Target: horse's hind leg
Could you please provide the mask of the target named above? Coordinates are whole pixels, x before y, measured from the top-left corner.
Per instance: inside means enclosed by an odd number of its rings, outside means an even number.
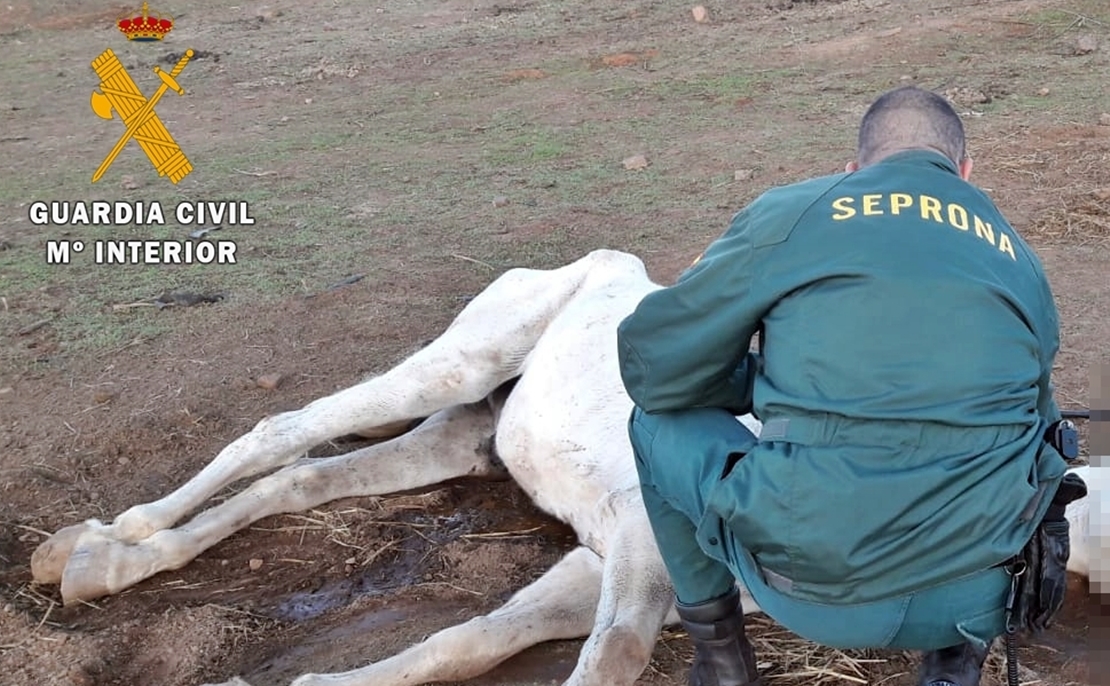
[[[388,372],[294,410],[262,419],[253,430],[229,444],[195,476],[162,499],[129,508],[106,527],[95,520],[57,532],[54,548],[69,549],[87,528],[99,528],[102,535],[134,543],[160,530],[168,528],[229,483],[290,464],[315,445],[337,437],[423,417],[450,406],[478,402],[502,384],[520,374],[522,364],[550,322],[574,296],[596,258],[587,257],[555,270],[512,269],[497,279],[470,302],[441,336]]]
[[[526,648],[550,640],[578,638],[587,635],[593,622],[601,585],[602,563],[596,554],[583,546],[569,553],[535,582],[519,591],[503,606],[491,613],[435,633],[422,642],[382,661],[344,673],[304,675],[294,681],[292,686],[416,686],[430,683],[463,681],[484,673]],[[228,684],[245,684],[240,679]]]
[[[341,498],[384,494],[424,487],[462,476],[500,473],[500,467],[491,460],[496,392],[490,402],[452,407],[434,415],[408,434],[337,457],[305,459],[254,482],[250,487],[177,528],[160,531],[132,545],[103,535],[93,527],[80,536],[68,559],[49,560],[48,546],[37,551],[32,564],[36,579],[48,572],[60,576],[63,601],[88,600],[122,590],[159,572],[182,567],[210,547],[253,522],[275,514],[301,511]]]

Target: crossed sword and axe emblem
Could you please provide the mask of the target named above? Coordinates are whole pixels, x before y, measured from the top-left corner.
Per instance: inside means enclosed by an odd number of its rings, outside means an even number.
[[[94,183],[101,178],[128,142],[134,138],[161,176],[167,176],[174,185],[191,172],[192,166],[153,108],[170,88],[182,96],[186,91],[175,81],[195,52],[189,48],[168,74],[156,65],[153,69],[163,82],[149,99],[145,98],[125,68],[111,49],[107,49],[90,64],[100,79],[100,92],[92,91],[90,102],[93,111],[103,119],[112,119],[114,110],[126,126],[126,130],[91,178]]]

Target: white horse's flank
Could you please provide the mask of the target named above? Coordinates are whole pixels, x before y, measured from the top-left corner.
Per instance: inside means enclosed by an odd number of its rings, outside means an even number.
[[[116,593],[158,573],[183,567],[209,547],[264,516],[304,510],[339,498],[384,494],[431,485],[454,477],[489,474],[503,467],[542,509],[573,527],[581,545],[494,612],[444,630],[388,659],[342,674],[301,676],[295,686],[407,686],[473,678],[529,646],[548,640],[587,637],[567,686],[631,685],[647,665],[661,626],[674,622],[673,593],[644,511],[626,428],[632,406],[619,378],[615,340],[617,325],[646,294],[660,287],[649,279],[638,257],[603,249],[556,270],[514,269],[504,274],[470,302],[440,337],[390,371],[293,411],[266,418],[219,453],[202,471],[164,499],[130,508],[108,525],[92,520],[59,531],[35,551],[31,566],[37,583],[60,583],[65,603]],[[336,458],[304,459],[309,448],[342,435],[372,432],[427,416],[414,431]],[[1073,547],[1069,569],[1087,576],[1087,499],[1069,507]],[[275,470],[242,492],[173,529],[186,514],[233,481]],[[760,423],[750,416],[739,419],[758,433]],[[760,610],[745,593],[745,612]],[[495,456],[486,448],[492,435]]]

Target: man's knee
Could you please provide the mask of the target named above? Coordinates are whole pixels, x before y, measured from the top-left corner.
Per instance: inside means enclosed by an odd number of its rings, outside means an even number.
[[[631,412],[628,425],[628,433],[642,483],[649,483],[661,460],[667,460],[668,456],[658,454],[656,440],[661,428],[666,429],[675,413],[649,413],[636,406]]]
[[[650,451],[653,435],[645,425],[644,417],[649,416],[636,405],[630,415],[628,423],[628,432],[637,468],[643,482],[650,474],[650,469],[647,461]]]
[[[686,464],[696,460],[696,456],[701,455],[708,459],[724,461],[726,455],[748,453],[758,440],[746,427],[727,411],[717,408],[699,408],[658,413],[648,413],[635,406],[629,416],[628,431],[635,458],[642,477],[650,473],[662,461],[673,463],[677,459]]]

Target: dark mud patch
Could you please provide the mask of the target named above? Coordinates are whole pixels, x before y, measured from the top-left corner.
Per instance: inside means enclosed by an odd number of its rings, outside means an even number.
[[[244,669],[241,675],[253,686],[284,686],[301,674],[343,671],[359,668],[399,653],[435,632],[463,622],[494,607],[488,600],[467,598],[462,595],[433,591],[431,595],[406,593],[389,599],[364,597],[320,620],[320,631],[306,630],[296,642],[273,651]],[[573,670],[581,645],[580,641],[554,641],[534,647],[512,657],[481,677],[465,682],[467,686],[537,685],[561,683]],[[382,651],[383,642],[391,648]]]

